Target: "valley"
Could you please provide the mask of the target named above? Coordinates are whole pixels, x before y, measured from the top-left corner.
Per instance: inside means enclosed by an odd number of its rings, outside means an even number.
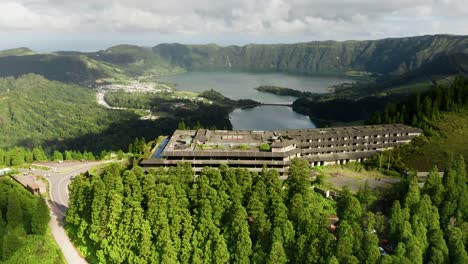
[[[206,257],[228,263],[230,259],[278,263],[273,256],[278,252],[292,263],[309,263],[309,256],[322,259],[317,263],[342,262],[358,263],[371,259],[364,252],[372,252],[371,262],[402,259],[409,263],[433,259],[432,252],[436,246],[429,242],[425,247],[413,241],[433,241],[434,237],[453,246],[443,249],[443,259],[452,258],[454,245],[461,242],[451,232],[466,232],[463,226],[451,227],[447,220],[456,217],[465,225],[466,201],[466,124],[467,86],[465,56],[441,56],[421,65],[404,57],[386,61],[378,55],[349,58],[348,64],[334,65],[326,51],[312,66],[316,43],[296,44],[294,53],[289,45],[232,47],[194,46],[186,45],[181,57],[173,57],[173,45],[150,48],[122,45],[91,53],[59,52],[40,55],[24,48],[0,52],[0,75],[13,76],[0,79],[0,166],[11,166],[14,171],[41,174],[38,161],[53,160],[52,167],[70,166],[62,160],[76,160],[77,168],[63,173],[49,172],[52,210],[51,232],[65,255],[56,257],[57,261],[100,263],[108,261],[120,263],[136,259],[146,262],[197,262]],[[183,134],[190,129],[194,139],[181,138],[171,146],[181,148],[181,160],[212,164],[217,160],[210,157],[187,158],[184,151],[189,141],[203,152],[221,152],[222,161],[232,154],[229,167],[222,163],[218,168],[195,168],[164,157],[157,157],[151,162],[175,165],[169,169],[145,167],[145,160],[167,142],[162,135],[171,135],[177,128]],[[425,132],[410,143],[389,149],[378,144],[397,144],[381,134],[369,146],[369,137],[354,134],[365,122],[371,134],[385,127],[373,125],[403,123]],[[271,139],[256,147],[243,142],[252,129],[255,135],[277,130],[289,130],[293,134],[307,128],[332,127],[314,131],[325,138],[301,139],[301,152],[317,154],[292,159],[297,142],[273,132]],[[442,237],[441,227],[416,236],[398,229],[394,223],[417,231],[433,228],[399,218],[399,209],[416,218],[425,217],[450,232]],[[274,156],[288,149],[293,152],[288,160],[267,160],[273,169],[258,164],[250,172],[248,152],[252,151],[255,161],[263,156]],[[354,249],[355,254],[340,251],[347,239],[362,238],[366,243]],[[206,145],[206,136],[210,133],[224,142],[228,136],[232,144]],[[350,43],[325,43],[328,51],[334,54],[335,45],[349,48]],[[426,182],[417,178],[411,170],[429,172]],[[430,206],[435,214],[428,216],[414,208]],[[290,177],[281,180],[278,167],[285,165]],[[322,135],[326,131],[348,131],[350,136],[338,132],[337,137]],[[408,253],[395,251],[393,245],[415,249]],[[214,238],[215,249],[198,245]],[[459,53],[461,39],[450,47]],[[296,61],[296,51],[309,59]],[[382,41],[375,41],[375,52],[382,48]],[[434,164],[446,172],[441,179]],[[110,163],[110,165],[91,169],[94,164]],[[308,250],[305,245],[313,245],[321,251]],[[350,159],[359,153],[367,159]],[[389,135],[407,137],[393,130]],[[243,53],[251,49],[255,50],[255,56]],[[226,130],[248,130],[231,134]],[[11,62],[15,67],[2,72]],[[441,192],[445,197],[443,201],[437,200]],[[283,61],[285,51],[290,62]],[[352,126],[340,130],[334,126]],[[48,245],[51,253],[56,244]],[[453,203],[457,209],[446,209]],[[0,235],[3,220],[0,213]],[[352,140],[354,145],[339,140]],[[403,44],[412,40],[400,39]],[[118,156],[119,162],[111,163]]]
[[[468,28],[468,0],[408,1],[348,1],[342,0],[284,1],[174,0],[170,1],[126,0],[74,1],[42,0],[0,0],[0,241],[0,264],[380,264],[468,264]]]

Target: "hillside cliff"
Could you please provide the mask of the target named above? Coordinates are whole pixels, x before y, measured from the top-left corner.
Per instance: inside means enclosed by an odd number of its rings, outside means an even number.
[[[223,47],[212,44],[201,45],[161,44],[154,47],[153,51],[172,64],[182,67],[188,70],[201,69],[217,69],[230,68],[244,70],[285,72],[303,74],[341,74],[352,71],[368,72],[378,74],[402,74],[416,69],[442,55],[447,55],[457,53],[468,53],[468,36],[436,35],[402,38],[395,38],[367,41],[317,41],[305,43],[264,45],[251,44],[244,46],[231,46]]]

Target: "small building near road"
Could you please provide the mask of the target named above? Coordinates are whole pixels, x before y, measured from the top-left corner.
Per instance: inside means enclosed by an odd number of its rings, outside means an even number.
[[[36,176],[16,176],[14,177],[13,177],[16,181],[22,185],[32,193],[35,195],[44,194],[48,191],[47,190],[45,183],[39,180],[38,180]]]

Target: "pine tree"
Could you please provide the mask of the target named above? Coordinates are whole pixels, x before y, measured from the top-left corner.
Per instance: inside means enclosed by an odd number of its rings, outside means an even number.
[[[420,199],[420,192],[418,183],[416,175],[414,173],[410,173],[407,180],[408,182],[408,190],[405,197],[404,204],[405,207],[410,209],[411,210],[414,206],[418,204]]]
[[[42,161],[47,161],[47,157],[44,151],[41,146],[40,146],[33,148],[33,158],[35,161],[39,161],[44,162]]]
[[[439,174],[438,169],[437,167],[433,167],[429,173],[423,187],[422,192],[423,194],[427,194],[431,198],[432,202],[435,206],[439,207],[443,200],[444,196],[444,187],[442,183],[442,179]]]
[[[53,160],[56,161],[61,161],[63,160],[63,156],[62,153],[56,150],[56,151],[53,152]]]
[[[24,223],[23,222],[23,211],[21,207],[20,199],[16,191],[12,190],[8,193],[8,200],[6,216],[7,223],[7,227],[10,229],[14,229],[15,227],[19,227],[23,228]]]
[[[289,191],[289,198],[292,198],[293,195],[297,193],[304,194],[308,192],[310,187],[310,181],[308,180],[310,176],[310,170],[308,162],[303,159],[294,158],[291,162],[288,179],[287,180]]]
[[[462,233],[460,229],[456,227],[449,227],[448,229],[447,238],[447,242],[449,250],[450,263],[458,264],[467,263],[468,263],[468,255],[465,249],[465,247],[462,240]]]
[[[227,233],[228,247],[231,253],[230,255],[233,263],[249,263],[250,256],[252,255],[252,242],[250,236],[249,227],[247,221],[247,214],[244,208],[239,204],[235,203],[231,209],[230,216],[231,221],[228,227]]]
[[[269,254],[267,263],[272,264],[277,264],[288,263],[288,259],[285,250],[281,241],[274,241],[271,248],[270,254]]]
[[[340,263],[348,263],[357,257],[354,256],[355,239],[354,233],[350,224],[345,220],[341,220],[340,225],[338,231],[338,240],[336,246],[336,256]]]
[[[224,237],[220,235],[217,235],[214,241],[213,259],[213,263],[218,263],[222,264],[225,263],[229,263],[230,256],[229,253]]]
[[[36,208],[34,208],[33,213],[31,216],[31,227],[32,233],[40,235],[42,235],[46,234],[47,229],[49,220],[50,220],[49,209],[44,198],[38,198],[37,201]]]
[[[360,205],[360,203],[357,198],[354,197],[351,193],[348,188],[343,188],[342,192],[341,193],[337,202],[337,213],[340,220],[346,220],[352,222],[358,222],[358,221],[361,217],[362,213],[362,209]]]

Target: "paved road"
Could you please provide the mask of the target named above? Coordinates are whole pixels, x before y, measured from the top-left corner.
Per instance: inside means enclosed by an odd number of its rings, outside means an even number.
[[[54,238],[61,249],[66,260],[70,264],[78,264],[87,263],[84,258],[81,257],[78,252],[69,239],[64,229],[64,215],[68,208],[68,186],[73,176],[87,171],[93,167],[100,164],[104,163],[106,162],[91,162],[89,163],[70,163],[70,165],[64,164],[58,165],[56,166],[48,164],[51,169],[48,173],[47,171],[50,189],[50,198],[49,205],[51,209],[51,220],[49,223]]]

